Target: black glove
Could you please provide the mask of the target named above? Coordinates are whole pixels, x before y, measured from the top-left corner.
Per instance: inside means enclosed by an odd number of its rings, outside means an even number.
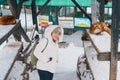
[[[48,62],[52,61],[52,57],[50,57]]]

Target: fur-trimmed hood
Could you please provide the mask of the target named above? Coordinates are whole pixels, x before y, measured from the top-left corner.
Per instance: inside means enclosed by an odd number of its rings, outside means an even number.
[[[51,72],[51,73],[55,73],[56,68],[58,60],[58,48],[59,50],[57,42],[55,43],[53,42],[51,34],[53,31],[54,30],[58,27],[60,26],[56,25],[51,25],[53,26],[48,26],[50,27],[46,28],[44,36],[46,38],[41,39],[35,49],[34,54],[38,59],[37,66],[36,68],[40,70],[43,70]],[[62,30],[60,30],[61,34],[60,39],[59,37],[59,42],[62,41],[63,37],[63,28],[59,28]],[[43,51],[45,52],[41,52],[44,48],[45,48],[45,50]],[[46,45],[47,43],[47,45],[46,49],[45,47]],[[48,45],[47,42],[47,38],[48,40]],[[52,58],[52,60],[49,59]]]
[[[48,27],[47,27],[44,34],[44,37],[50,39],[48,40],[52,40],[51,34],[55,28],[56,29],[58,27],[60,27],[61,31],[61,34],[59,40],[60,43],[63,39],[63,35],[64,31],[63,28],[58,25],[52,25]]]

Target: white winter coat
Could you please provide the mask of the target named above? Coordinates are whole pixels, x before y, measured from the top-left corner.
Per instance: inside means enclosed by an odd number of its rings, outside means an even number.
[[[58,42],[54,43],[56,42],[53,42],[51,35],[52,31],[59,26],[56,25],[52,26],[54,25],[50,26],[47,28],[46,28],[44,36],[45,37],[45,38],[44,38],[39,41],[39,43],[36,48],[34,52],[34,54],[38,59],[37,65],[37,69],[48,71],[52,73],[55,73],[56,66],[58,61],[58,54],[57,56],[58,50]],[[62,33],[61,34],[59,41],[59,42],[62,41],[63,35],[63,29],[61,28]],[[41,52],[45,47],[46,43],[47,45],[47,40],[45,39],[46,38],[48,39],[48,44],[46,48],[42,54]],[[52,58],[52,59],[50,62],[49,59],[51,56]]]

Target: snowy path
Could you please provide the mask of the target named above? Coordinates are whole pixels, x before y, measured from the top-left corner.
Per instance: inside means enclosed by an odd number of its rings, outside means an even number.
[[[84,52],[82,45],[83,46],[81,39],[81,34],[83,33],[80,31],[78,31],[73,34],[71,35],[64,35],[64,40],[62,41],[65,41],[69,43],[70,44],[68,48],[60,48],[59,51],[59,64],[58,64],[56,72],[54,76],[54,80],[77,80],[76,70],[77,68],[76,69],[77,65],[76,66],[78,58],[81,54],[82,56]],[[23,63],[22,65],[22,62],[17,61],[14,66],[12,72],[10,74],[8,79],[6,80],[22,80],[21,72],[23,71],[24,65]],[[37,71],[32,71],[34,72],[30,73],[30,80],[39,80],[38,76]],[[29,29],[30,29],[32,25],[32,19],[31,14],[28,14],[27,17],[27,22],[28,20],[27,25]],[[20,17],[23,28],[25,28],[24,14],[21,14],[21,17]],[[0,45],[0,49],[2,49],[2,47],[4,46]]]
[[[68,42],[69,43],[69,47],[67,48],[63,48],[59,49],[59,61],[58,65],[57,70],[54,76],[54,80],[78,80],[77,78],[76,71],[77,67],[77,63],[78,57],[84,54],[84,51],[82,46],[81,35],[82,32],[80,31],[78,31],[73,34],[69,36],[67,35],[64,36],[64,41]]]
[[[66,35],[64,36],[64,40],[62,41],[65,41],[69,43],[69,47],[65,48],[60,48],[59,51],[59,61],[56,72],[54,75],[53,80],[78,80],[77,78],[76,71],[77,67],[77,63],[78,57],[84,54],[84,51],[82,45],[82,41],[80,39],[81,37],[81,33],[83,32],[79,31],[71,35]],[[38,77],[38,75],[36,71],[35,71],[31,74],[29,75],[31,76],[30,80],[39,80]]]
[[[59,51],[59,61],[56,72],[54,76],[54,79],[52,80],[78,80],[77,78],[76,71],[77,67],[77,63],[78,57],[84,54],[84,51],[82,46],[82,42],[80,38],[81,38],[81,31],[79,31],[77,32],[72,35],[65,35],[64,37],[64,41],[68,42],[69,44],[70,45],[66,48],[60,48]],[[14,79],[18,80],[22,80],[22,76],[21,78],[20,74],[17,74],[16,71],[19,72],[24,69],[21,68],[24,66],[21,62],[17,62],[16,65],[11,73],[8,80],[10,79],[10,78],[14,80]],[[36,70],[31,73],[30,71],[30,80],[39,80],[38,74]],[[19,70],[18,68],[19,66]],[[73,36],[74,35],[76,36]]]
[[[76,66],[78,58],[81,54],[82,56],[84,52],[83,53],[83,48],[81,47],[76,47],[73,45],[68,46],[70,47],[63,49],[65,48],[61,48],[59,51],[59,61],[56,72],[54,76],[54,79],[52,80],[79,80],[77,78],[76,71],[77,67],[76,69],[77,65]],[[39,80],[38,77],[38,75],[36,71],[35,71],[29,76],[31,76],[30,80]]]
[[[67,48],[63,48],[59,49],[59,61],[56,72],[54,75],[53,80],[79,80],[77,79],[76,70],[78,57],[81,55],[83,55],[84,52],[82,51],[84,51],[82,47],[76,47],[73,45],[71,45]],[[36,71],[35,71],[31,73],[30,76],[30,80],[39,80],[38,77],[38,75]]]
[[[81,47],[75,47],[74,45],[70,45],[68,48],[64,49],[60,49],[59,52],[60,50],[59,57],[59,61],[58,65],[57,70],[54,76],[54,80],[78,80],[77,77],[76,73],[77,65],[77,61],[79,56],[83,54],[83,48]]]

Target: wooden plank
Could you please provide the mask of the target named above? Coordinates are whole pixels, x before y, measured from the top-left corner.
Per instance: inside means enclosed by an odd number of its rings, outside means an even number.
[[[99,35],[92,34],[88,31],[90,30],[88,28],[86,32],[88,33],[88,34],[91,40],[91,41],[95,48],[97,52],[103,54],[101,53],[105,54],[106,52],[106,54],[111,52],[111,47],[110,49],[111,43],[111,37],[108,33],[104,32],[103,32]],[[100,46],[100,44],[101,44],[101,45]],[[119,51],[120,51],[120,50],[119,49]]]
[[[0,80],[6,80],[6,79],[8,76],[15,62],[17,56],[18,50],[20,47],[20,42],[13,42],[15,43],[11,42],[13,43],[7,43],[0,52],[0,69],[1,67],[0,74]]]
[[[16,16],[17,18],[17,8],[18,10],[17,1],[15,0],[7,0],[7,2],[9,6],[12,13],[12,15]]]
[[[89,64],[89,65],[94,77],[94,80],[109,80],[110,66],[110,61],[99,61],[97,58],[97,56],[99,53],[98,54],[90,41],[84,41],[84,45],[86,57]],[[115,80],[120,80],[120,75],[119,77],[120,73],[120,62],[118,62],[118,66],[116,67],[118,67],[117,74],[117,79]]]
[[[109,73],[109,69],[108,68],[109,68],[109,65],[107,65],[107,62],[104,61],[104,62],[102,62],[97,60],[97,54],[99,54],[96,52],[95,48],[92,46],[92,43],[89,41],[88,42],[84,42],[85,54],[86,54],[86,57],[88,62],[91,70],[93,74],[94,77],[94,80],[109,80],[109,77],[108,76],[106,76],[106,73],[108,74]],[[107,67],[101,66],[100,64],[104,64]],[[98,71],[99,71],[99,75],[98,75]],[[104,71],[106,71],[105,73]],[[108,63],[109,64],[109,63]]]
[[[13,15],[17,18],[15,19],[19,19],[21,10],[22,9],[22,5],[24,0],[20,0],[18,4],[17,1],[18,0],[7,0],[8,5],[10,6],[10,11],[11,9],[12,15]]]
[[[18,26],[20,23],[20,21],[16,21],[18,22],[14,25],[0,25],[0,33],[1,31],[0,36],[0,45],[6,40],[7,40],[8,37],[16,30],[17,30],[19,26]]]
[[[111,40],[111,36],[105,32],[104,32],[100,35],[91,34],[88,29],[87,32],[90,38],[90,40],[93,46],[98,54],[97,55],[98,60],[103,61],[107,61],[105,60],[110,61],[111,57],[110,52],[111,54],[111,47],[110,49],[111,43],[110,45]],[[120,48],[120,43],[118,43],[118,50],[119,52],[115,54],[117,55],[116,57],[119,61],[120,59],[120,50],[119,46]]]
[[[27,42],[30,42],[30,40],[23,28],[22,29],[21,22],[19,26],[20,33],[24,38]]]
[[[19,20],[16,21],[18,22],[14,25],[0,25],[0,33],[1,31],[0,36],[0,45],[5,41],[7,40],[9,36],[17,31],[19,31],[19,32],[24,38],[27,42],[30,42],[30,40],[28,36],[27,36],[25,32],[21,26],[21,24]]]
[[[98,52],[97,57],[97,59],[100,61],[110,61],[110,56],[112,55],[108,54],[99,54]],[[116,57],[119,62],[120,60],[120,54],[118,54],[120,53],[116,54]]]
[[[97,53],[99,53],[97,54],[97,59],[101,61],[106,61],[106,60],[109,61],[110,60],[110,51],[109,49],[108,46],[110,47],[110,43],[109,43],[110,41],[108,40],[106,43],[107,46],[104,46],[104,41],[106,40],[105,38],[107,37],[104,38],[103,34],[101,35],[90,34],[89,30],[88,29],[86,31],[88,34],[90,38],[90,40]],[[106,47],[106,50],[101,50],[104,49]],[[109,36],[107,36],[108,38],[109,39]],[[95,39],[97,39],[95,40]],[[99,46],[101,46],[99,47]],[[101,48],[101,47],[103,47]],[[102,39],[103,38],[103,39]],[[101,39],[101,40],[100,40]],[[108,43],[107,42],[108,42]],[[98,43],[99,43],[99,44]],[[101,44],[100,43],[101,43]],[[99,45],[100,44],[100,45]],[[107,44],[108,44],[108,45]],[[106,52],[105,52],[106,51]]]
[[[110,54],[99,54],[98,52],[97,59],[100,61],[110,61]]]

